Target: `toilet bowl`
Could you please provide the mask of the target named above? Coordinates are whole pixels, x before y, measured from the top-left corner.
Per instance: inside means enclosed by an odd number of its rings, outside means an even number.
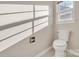
[[[62,40],[55,40],[53,44],[53,46],[55,50],[55,56],[58,57],[65,56],[64,50],[65,51],[67,45],[66,42],[65,42]]]
[[[67,43],[69,39],[69,35],[70,33],[71,32],[62,30],[60,31],[59,31],[58,35],[58,39],[54,40],[53,45],[53,46],[55,50],[55,55],[53,56],[58,57],[62,57],[66,56],[65,51],[67,47]]]

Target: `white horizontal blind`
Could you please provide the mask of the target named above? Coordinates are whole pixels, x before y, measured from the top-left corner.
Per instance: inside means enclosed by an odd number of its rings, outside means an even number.
[[[10,28],[11,29],[5,29],[7,30],[0,31],[0,40],[2,40],[13,35],[15,35],[20,32],[28,29],[28,28],[32,28],[32,22],[31,22],[24,24]]]
[[[45,23],[40,25],[39,25],[35,27],[34,28],[34,32],[36,32],[48,26],[48,22]]]
[[[44,18],[36,20],[35,22],[34,20],[34,26],[38,25],[45,22],[48,22],[48,17],[44,17]]]
[[[21,21],[31,19],[33,19],[33,5],[22,5],[8,4],[0,4],[0,15],[1,13],[0,18],[0,26],[12,23]],[[27,12],[30,11],[32,12]]]
[[[26,31],[16,35],[10,38],[8,38],[8,39],[1,42],[0,43],[0,52],[13,45],[24,39],[32,34],[32,29],[30,29]],[[29,33],[29,34],[28,35],[28,33]]]
[[[48,11],[49,9],[49,7],[47,6],[39,5],[35,5],[35,11],[39,11],[41,10],[44,11],[42,10],[46,11],[44,10]]]
[[[25,5],[11,4],[0,4],[0,52],[13,45],[24,39],[29,36],[32,35],[32,26],[33,12],[33,5]]]
[[[41,18],[34,21],[34,32],[36,32],[48,26],[48,21],[49,11],[49,7],[47,6],[35,5],[35,18],[39,17]]]
[[[29,11],[33,11],[33,5],[22,5],[18,4],[20,5],[16,4],[0,4],[0,14],[5,13],[6,13],[19,12]]]
[[[28,12],[30,13],[25,13],[17,14],[5,15],[1,15],[0,18],[0,26],[10,24],[12,23],[21,21],[26,20],[33,19],[33,12]]]
[[[11,46],[15,44],[29,36],[33,34],[32,30],[33,31],[34,28],[34,33],[39,31],[48,26],[48,22],[49,10],[48,6],[39,5],[24,5],[12,4],[0,4],[0,51],[2,51]],[[33,7],[33,6],[34,6],[34,10]]]
[[[35,12],[35,17],[40,17],[48,15],[48,11],[38,11],[40,12]]]

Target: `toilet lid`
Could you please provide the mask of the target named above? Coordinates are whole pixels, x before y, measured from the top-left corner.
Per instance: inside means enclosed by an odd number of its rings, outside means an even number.
[[[66,44],[66,42],[62,40],[55,40],[54,43],[54,45],[58,45],[65,46]]]

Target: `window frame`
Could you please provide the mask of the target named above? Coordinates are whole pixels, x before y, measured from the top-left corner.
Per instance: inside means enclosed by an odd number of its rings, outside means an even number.
[[[66,21],[62,20],[64,21],[58,21],[59,17],[61,17],[57,14],[58,12],[58,2],[56,5],[56,15],[57,17],[56,24],[66,24],[71,23],[75,23],[74,11],[75,6],[75,2],[73,0],[73,7],[71,13],[72,11],[72,15],[70,16],[72,16],[71,20]],[[69,13],[70,12],[66,13],[69,14]],[[61,3],[61,2],[60,1],[60,3]]]

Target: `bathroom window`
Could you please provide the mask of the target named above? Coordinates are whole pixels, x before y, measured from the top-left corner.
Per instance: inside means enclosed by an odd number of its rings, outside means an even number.
[[[7,48],[13,45],[26,38],[43,29],[48,26],[48,22],[49,10],[48,6],[44,5],[27,5],[23,4],[25,5],[21,4],[0,4],[0,51],[2,51]]]
[[[36,5],[35,6],[35,19],[38,18],[36,19],[38,20],[34,20],[34,33],[48,26],[48,21],[49,11],[49,7],[48,6]]]
[[[29,32],[30,33],[25,33],[26,37],[29,35],[33,34],[39,31],[48,26],[48,22],[49,10],[48,6],[40,5],[25,5],[21,4],[23,5],[13,4],[0,4],[0,40],[3,40],[8,38],[9,37],[15,36],[21,33],[25,32]]]
[[[74,19],[73,18],[73,1],[61,1],[57,3],[57,22],[61,24],[62,23],[72,23]]]

